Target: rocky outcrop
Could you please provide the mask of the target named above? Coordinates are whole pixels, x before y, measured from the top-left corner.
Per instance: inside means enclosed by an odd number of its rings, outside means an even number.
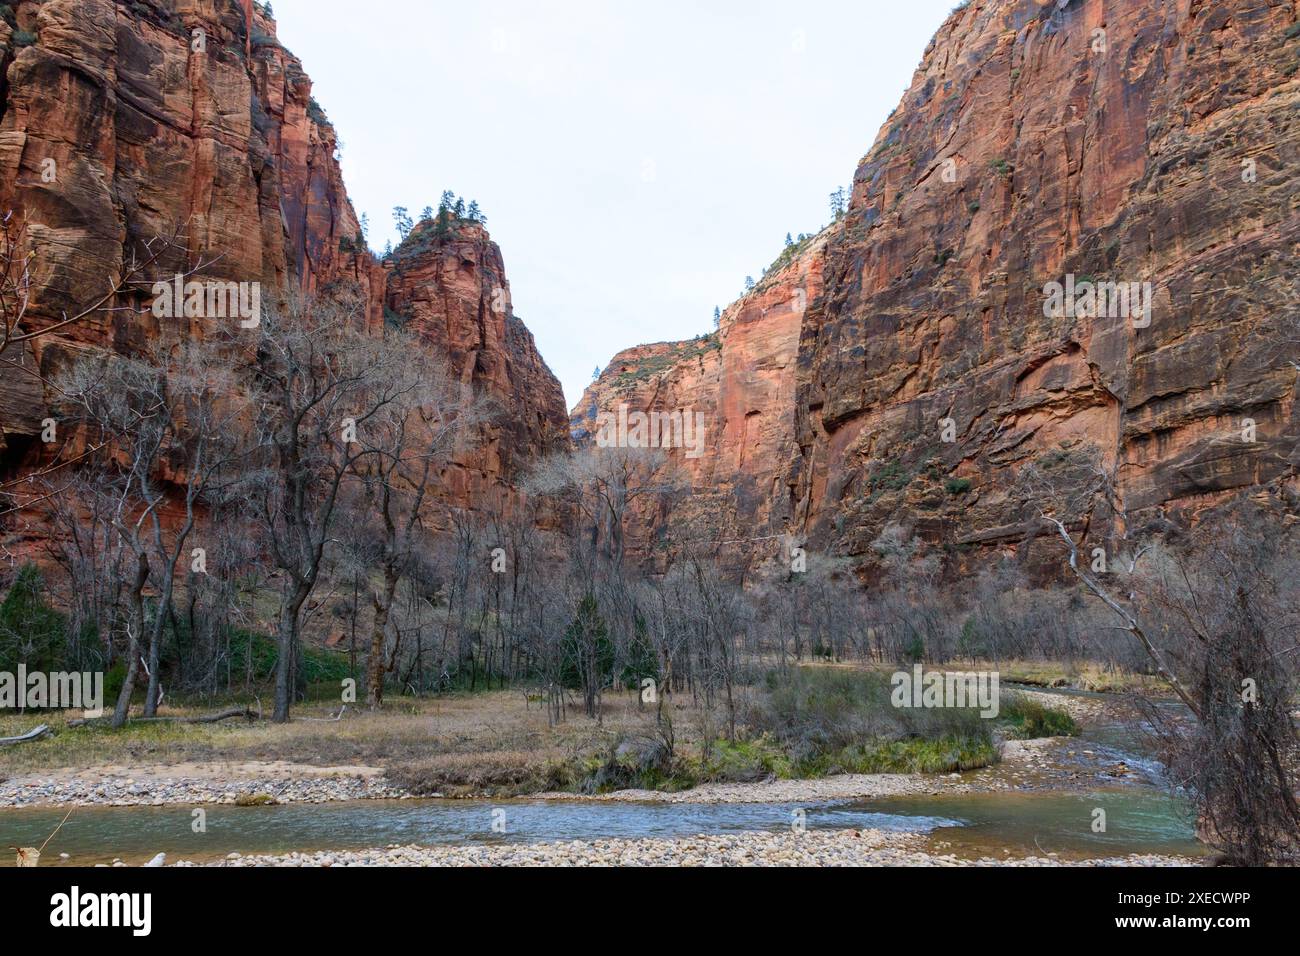
[[[908,92],[856,172],[850,210],[839,228],[800,261],[809,276],[809,308],[801,317],[782,310],[761,289],[727,313],[717,357],[702,367],[691,357],[663,369],[663,346],[622,353],[583,401],[574,424],[585,429],[591,406],[692,402],[715,413],[718,429],[702,464],[688,466],[695,489],[737,490],[738,513],[750,538],[789,533],[790,541],[871,563],[873,542],[890,523],[961,555],[1020,545],[1043,512],[1067,519],[1103,543],[1169,518],[1187,519],[1233,495],[1258,493],[1296,496],[1300,430],[1296,401],[1300,303],[1300,34],[1293,0],[971,0],[953,13],[931,44]],[[1078,289],[1130,282],[1151,293],[1151,311],[1075,308],[1048,301],[1052,282]]]
[[[689,447],[664,447],[663,486],[672,490],[639,503],[628,535],[629,550],[651,567],[662,571],[683,546],[718,557],[735,576],[742,576],[760,560],[788,550],[786,533],[795,515],[793,490],[787,483],[787,470],[795,438],[796,363],[804,312],[822,292],[822,268],[833,228],[786,251],[757,287],[723,313],[717,333],[690,341],[642,346],[617,355],[571,413],[571,429],[578,444],[596,445],[601,416],[640,412],[679,413],[698,416],[704,427],[697,454]]]
[[[510,508],[514,494],[512,480],[529,461],[569,445],[562,388],[541,357],[530,332],[514,312],[501,251],[478,222],[462,221],[440,228],[428,220],[419,224],[386,263],[385,320],[406,329],[446,359],[460,381],[491,399],[493,419],[469,451],[458,451],[442,470],[439,495],[454,506],[469,509],[495,502]]]
[[[565,424],[559,385],[542,362],[526,329],[507,310],[487,316],[476,310],[493,285],[505,285],[499,251],[481,231],[449,247],[416,251],[390,269],[368,251],[339,169],[337,133],[312,95],[312,84],[300,61],[281,44],[265,8],[248,0],[47,0],[12,4],[12,22],[0,19],[3,113],[0,117],[0,209],[11,212],[32,255],[33,294],[23,328],[42,329],[93,302],[158,238],[177,241],[150,270],[150,280],[196,269],[201,278],[261,283],[268,288],[348,295],[361,303],[365,324],[376,334],[383,329],[386,303],[413,304],[430,349],[445,350],[464,375],[500,400],[503,420],[478,471],[483,482],[509,481],[512,465],[543,448]],[[152,289],[147,283],[107,309],[39,340],[24,360],[47,369],[72,350],[91,347],[158,355],[193,330],[183,321],[156,318],[145,309]],[[16,466],[44,416],[41,386],[34,376],[6,376],[0,391],[0,422],[7,465]],[[476,483],[450,475],[465,490],[448,492],[457,505],[474,506]]]

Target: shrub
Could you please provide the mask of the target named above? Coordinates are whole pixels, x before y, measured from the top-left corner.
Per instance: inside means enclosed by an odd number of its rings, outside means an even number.
[[[1035,699],[1020,694],[1004,695],[1001,705],[1000,720],[1006,724],[1009,738],[1025,740],[1079,735],[1079,727],[1069,713],[1063,709],[1050,707]]]
[[[39,39],[38,35],[34,32],[23,30],[16,30],[13,35],[13,42],[15,47],[22,48],[34,45]]]
[[[946,489],[949,495],[956,496],[962,495],[967,493],[974,487],[970,479],[951,479],[946,484]]]
[[[891,680],[882,673],[823,668],[802,668],[787,672],[772,672],[766,678],[767,692],[762,702],[754,707],[746,720],[750,729],[781,745],[794,772],[800,776],[818,776],[835,773],[871,773],[952,772],[986,766],[998,759],[991,726],[974,708],[919,709],[893,707]]]

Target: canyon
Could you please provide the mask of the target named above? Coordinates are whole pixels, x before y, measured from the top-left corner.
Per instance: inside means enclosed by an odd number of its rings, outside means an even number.
[[[753,290],[724,311],[717,330],[689,341],[641,345],[617,354],[571,412],[525,325],[513,314],[502,252],[479,223],[462,222],[447,236],[421,222],[386,261],[370,253],[338,167],[339,139],[266,9],[248,0],[23,0],[0,23],[3,115],[0,121],[0,205],[24,231],[34,280],[24,328],[44,329],[103,294],[106,274],[121,275],[150,239],[178,237],[156,269],[167,276],[203,261],[205,277],[353,297],[373,334],[394,323],[409,330],[501,408],[476,445],[443,465],[437,494],[451,509],[501,509],[520,499],[519,476],[547,453],[594,444],[598,417],[619,410],[702,413],[708,434],[702,456],[668,449],[659,470],[669,493],[645,497],[628,516],[627,550],[645,568],[662,573],[684,550],[713,556],[736,578],[781,568],[798,547],[870,568],[874,541],[893,525],[962,559],[991,551],[1024,556],[1046,513],[1108,548],[1245,494],[1274,500],[1293,513],[1300,490],[1295,352],[1300,252],[1300,41],[1296,0],[970,0],[936,33],[901,103],[857,168],[847,213],[818,234],[788,248]],[[9,360],[47,374],[95,348],[159,356],[198,328],[140,313],[143,295],[28,343]],[[7,474],[19,476],[42,459],[38,436],[52,400],[36,374],[6,374],[0,384],[0,450]],[[1119,316],[1044,310],[1044,288],[1071,281],[1149,283],[1154,295],[1150,326]]]
[[[934,37],[902,101],[857,169],[849,208],[842,220],[730,308],[705,349],[689,343],[648,346],[618,354],[572,413],[577,440],[590,441],[583,423],[621,401],[643,408],[696,407],[707,411],[718,439],[705,462],[678,461],[694,493],[644,517],[636,545],[644,553],[673,529],[690,529],[699,506],[732,535],[741,524],[752,541],[732,562],[738,571],[785,559],[799,545],[870,568],[875,540],[891,524],[965,561],[994,551],[1027,559],[1046,514],[1113,552],[1144,531],[1194,521],[1203,510],[1247,494],[1296,512],[1300,442],[1294,361],[1300,315],[1300,188],[1293,173],[1300,161],[1300,36],[1292,0],[1069,0],[974,0],[959,7]],[[1043,308],[1047,286],[1074,277],[1081,282],[1150,283],[1154,300],[1149,324],[1106,313],[1075,315]]]

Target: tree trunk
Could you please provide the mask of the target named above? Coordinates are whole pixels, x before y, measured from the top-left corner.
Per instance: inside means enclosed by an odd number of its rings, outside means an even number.
[[[143,590],[148,579],[150,570],[147,555],[141,551],[137,557],[137,568],[129,596],[130,604],[130,622],[128,626],[128,660],[125,680],[116,703],[112,725],[116,729],[123,727],[127,720],[138,673],[140,660],[140,635],[143,629]]]
[[[310,590],[308,586],[290,581],[285,586],[277,632],[278,654],[276,664],[276,680],[273,719],[274,723],[285,723],[289,721],[291,703],[296,684],[300,618],[300,610]]]
[[[160,685],[160,653],[166,622],[171,611],[174,586],[173,585],[176,561],[172,560],[164,570],[166,576],[156,613],[154,624],[150,629],[148,652],[148,685],[143,713],[146,718],[156,716]]]
[[[376,594],[373,601],[375,612],[373,622],[367,671],[367,704],[370,709],[379,709],[382,704],[386,666],[383,652],[387,627],[398,582],[398,576],[394,568],[390,566],[384,569],[384,584],[382,592]]]

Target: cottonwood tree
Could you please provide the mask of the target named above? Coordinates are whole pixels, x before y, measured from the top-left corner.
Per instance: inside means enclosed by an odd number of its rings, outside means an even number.
[[[492,405],[460,382],[447,366],[423,355],[420,345],[406,336],[393,333],[375,349],[390,355],[380,362],[393,370],[392,378],[382,384],[391,400],[376,407],[363,429],[358,430],[358,443],[371,454],[358,460],[357,472],[364,491],[364,501],[378,524],[376,565],[382,580],[372,593],[373,612],[366,683],[368,707],[379,708],[382,704],[386,668],[384,650],[394,599],[401,580],[408,573],[422,523],[423,509],[440,471],[454,449],[467,450],[474,444],[479,428],[492,414]]]
[[[581,602],[589,595],[596,601],[616,651],[624,660],[637,637],[638,608],[626,561],[627,531],[643,506],[647,508],[682,485],[662,450],[637,448],[590,448],[549,457],[538,464],[525,483],[528,493],[561,501],[574,515],[573,536],[580,546],[570,549],[570,576],[584,583],[583,591],[569,607],[581,611]],[[584,626],[578,629],[586,634],[590,629]]]
[[[101,488],[107,499],[104,511],[129,556],[125,587],[128,612],[126,624],[126,676],[112,716],[115,729],[125,725],[141,667],[146,625],[144,590],[151,575],[149,530],[166,498],[155,481],[163,450],[171,437],[174,424],[167,401],[164,373],[146,362],[114,356],[104,356],[77,364],[63,377],[61,390],[73,409],[82,414],[82,426],[97,434],[103,460],[99,465],[108,477]]]
[[[115,497],[115,528],[136,559],[137,576],[154,577],[160,595],[144,636],[134,631],[145,647],[148,682],[143,713],[147,717],[155,716],[161,696],[161,650],[168,621],[174,621],[174,599],[177,570],[196,526],[204,497],[215,490],[220,476],[228,483],[238,478],[230,473],[242,452],[238,422],[243,412],[227,362],[215,343],[195,339],[182,346],[165,364],[108,355],[80,362],[67,377],[63,395],[81,414],[81,425],[98,430],[110,451],[104,464],[112,471],[118,457],[130,463],[125,472],[128,483]],[[134,587],[130,595],[133,606],[141,599]],[[128,683],[135,687],[130,670],[135,658],[128,662]],[[130,697],[120,709],[124,720]]]
[[[1152,716],[1162,732],[1174,781],[1194,794],[1201,837],[1234,865],[1257,866],[1300,862],[1300,807],[1295,796],[1300,783],[1300,747],[1293,714],[1300,685],[1296,656],[1300,649],[1300,594],[1294,585],[1300,568],[1300,543],[1280,512],[1240,505],[1203,522],[1176,545],[1155,548],[1133,576],[1146,619],[1159,621],[1171,668],[1181,675],[1196,704],[1196,722],[1186,728],[1152,707]]]
[[[274,565],[282,574],[276,632],[278,655],[276,663],[274,721],[287,723],[297,682],[303,607],[321,580],[323,561],[344,482],[355,476],[357,463],[376,453],[359,439],[385,409],[406,400],[414,384],[400,372],[409,356],[364,335],[352,305],[320,299],[290,298],[265,314],[254,343],[248,346],[243,368],[254,409],[255,456],[260,472],[248,499],[265,533]]]

